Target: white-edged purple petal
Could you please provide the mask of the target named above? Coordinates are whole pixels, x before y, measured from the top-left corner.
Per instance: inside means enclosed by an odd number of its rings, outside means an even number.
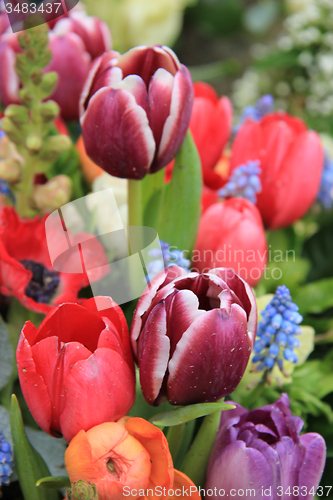
[[[141,333],[138,343],[138,364],[140,371],[140,381],[144,398],[152,405],[159,395],[167,368],[170,351],[170,341],[166,334],[166,313],[164,304],[161,303],[154,307],[149,316]]]
[[[135,98],[137,104],[141,106],[144,109],[148,117],[148,96],[146,86],[141,77],[134,75],[130,75],[118,82],[120,83],[109,85],[117,89],[122,89],[127,91],[131,93]],[[119,70],[119,68],[113,68]]]
[[[194,95],[192,79],[189,71],[183,64],[174,77],[174,82],[171,100],[170,113],[165,122],[161,139],[155,160],[153,165],[151,171],[155,172],[162,168],[170,162],[177,153],[181,146],[185,138],[189,126],[193,104]]]
[[[174,353],[169,362],[169,375],[167,384],[168,398],[172,404],[190,404],[217,400],[231,393],[239,383],[245,371],[252,348],[252,344],[247,332],[246,315],[244,310],[235,303],[231,309],[230,317],[223,309],[213,309],[198,317],[184,333],[177,345]]]
[[[155,152],[155,142],[149,125],[147,116],[143,108],[136,103],[135,98],[131,93],[125,90],[106,87],[97,91],[91,98],[87,109],[81,119],[82,132],[87,153],[92,160],[110,174],[117,177],[134,179],[138,180],[143,178],[148,171]]]

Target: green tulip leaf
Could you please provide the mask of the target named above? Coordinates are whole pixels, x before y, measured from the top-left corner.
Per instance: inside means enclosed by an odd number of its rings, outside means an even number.
[[[217,402],[215,403],[205,403],[189,405],[176,408],[173,410],[157,414],[153,416],[150,420],[153,424],[159,427],[169,427],[179,425],[186,422],[205,416],[209,415],[218,411],[230,410],[236,407],[233,405],[227,404],[223,402]]]
[[[180,250],[186,250],[189,252],[184,256],[189,259],[196,239],[201,211],[202,176],[200,159],[195,145],[189,131],[177,156],[172,175],[172,180],[165,191],[161,205],[157,230],[161,239]]]
[[[56,477],[50,476],[39,479],[36,483],[36,486],[43,489],[56,489],[67,488],[71,487],[71,484],[68,477],[60,476]]]
[[[31,445],[26,435],[24,428],[21,410],[16,396],[13,394],[11,399],[10,420],[13,447],[15,470],[17,474],[23,495],[25,500],[58,500],[58,495],[56,491],[46,491],[36,487],[36,482],[40,479],[46,476],[50,476],[49,469],[40,455]]]
[[[11,376],[13,369],[13,350],[10,341],[9,333],[7,328],[5,324],[0,317],[0,389],[6,386]]]
[[[316,314],[323,312],[333,306],[333,296],[332,292],[333,288],[333,278],[324,279],[303,285],[297,291],[293,296],[293,300],[299,307],[299,311],[302,315],[311,313]]]

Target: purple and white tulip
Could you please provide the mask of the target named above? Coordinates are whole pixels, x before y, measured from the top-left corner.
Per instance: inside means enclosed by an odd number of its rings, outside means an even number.
[[[229,394],[236,388],[244,373],[253,347],[256,332],[257,316],[256,302],[251,287],[231,269],[218,268],[202,274],[194,272],[188,273],[183,268],[172,266],[155,277],[152,281],[151,286],[140,299],[134,314],[131,330],[132,347],[139,367],[141,388],[146,401],[153,405],[159,405],[167,398],[171,404],[180,405],[215,401]]]
[[[326,448],[324,439],[318,433],[309,433],[299,436],[304,423],[300,417],[292,415],[288,395],[283,393],[280,398],[273,404],[249,411],[236,403],[236,409],[222,412],[218,434],[209,461],[207,472],[206,491],[211,488],[214,493],[210,498],[216,500],[220,498],[219,490],[223,490],[227,496],[235,492],[255,490],[255,494],[247,493],[257,500],[290,500],[290,498],[310,500],[314,497],[324,469],[325,462]]]
[[[112,51],[102,55],[92,66],[81,97],[80,106],[82,132],[87,153],[94,162],[113,176],[132,179],[141,179],[148,173],[154,173],[168,164],[180,149],[189,125],[193,102],[193,85],[189,70],[181,64],[173,51],[167,47],[154,46],[150,47],[142,46],[133,49],[122,55]]]

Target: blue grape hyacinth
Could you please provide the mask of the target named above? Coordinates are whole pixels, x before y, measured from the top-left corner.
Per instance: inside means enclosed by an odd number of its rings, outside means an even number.
[[[163,257],[163,261],[160,257],[160,250],[156,248],[151,249],[148,253],[151,258],[155,259],[148,263],[146,268],[149,276],[150,280],[161,271],[166,268],[176,265],[185,269],[189,271],[191,263],[190,259],[186,259],[183,252],[175,247],[171,247],[167,242],[160,241]]]
[[[321,180],[321,184],[317,199],[321,203],[323,207],[327,210],[331,209],[333,205],[333,160],[329,158],[328,154],[325,152],[324,166]]]
[[[234,170],[230,179],[225,186],[218,191],[218,195],[223,198],[236,197],[241,197],[247,199],[254,204],[257,202],[256,194],[260,192],[262,188],[259,176],[261,172],[260,163],[259,159],[254,161],[248,161],[247,164],[241,165]]]
[[[254,106],[246,106],[243,110],[239,123],[234,127],[233,132],[235,134],[237,133],[247,118],[251,118],[252,120],[257,121],[261,120],[265,115],[274,111],[274,100],[273,96],[269,94],[266,94],[259,98]]]
[[[9,478],[12,472],[12,466],[13,464],[11,448],[10,444],[6,441],[3,434],[0,429],[0,486],[4,484],[5,485],[9,485]]]
[[[7,195],[5,196],[10,195],[10,189],[8,183],[4,180],[0,178],[0,194]],[[0,128],[0,139],[5,135],[4,131]],[[1,128],[1,120],[0,122],[0,126]],[[0,159],[1,161],[1,156]]]
[[[255,355],[252,359],[253,363],[259,363],[256,367],[256,371],[271,370],[276,363],[281,370],[283,370],[283,359],[294,364],[298,361],[297,355],[293,350],[301,345],[300,341],[298,337],[302,332],[299,325],[303,319],[302,315],[298,311],[298,306],[293,302],[288,288],[284,285],[278,287],[273,298],[262,312],[262,318],[258,326],[256,340],[254,346]]]

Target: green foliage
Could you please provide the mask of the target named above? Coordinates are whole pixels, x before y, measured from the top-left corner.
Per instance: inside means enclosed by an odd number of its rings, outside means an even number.
[[[165,427],[176,426],[181,424],[216,412],[217,411],[222,411],[229,410],[235,408],[235,406],[221,402],[214,403],[205,403],[189,405],[181,407],[176,408],[170,411],[159,413],[150,419],[153,424],[160,427]]]
[[[41,478],[50,475],[49,469],[39,453],[33,448],[28,439],[25,432],[21,413],[17,398],[13,394],[10,415],[11,432],[13,444],[14,460],[15,468],[25,500],[58,500],[58,494],[54,491],[46,491],[36,487],[36,482]]]

